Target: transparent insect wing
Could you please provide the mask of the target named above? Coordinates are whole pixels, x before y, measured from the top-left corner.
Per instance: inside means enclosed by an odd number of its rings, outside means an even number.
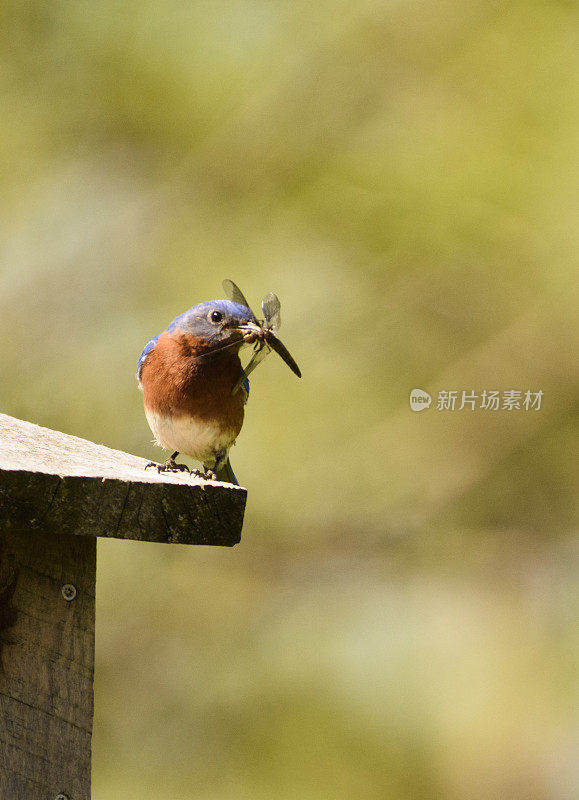
[[[231,279],[225,279],[222,283],[224,291],[228,299],[247,308],[251,309],[245,297],[237,285]]]
[[[269,346],[263,341],[258,343],[257,343],[255,351],[247,365],[243,370],[242,374],[232,390],[234,395],[236,392],[250,374],[271,351]]]
[[[281,305],[277,296],[270,291],[264,298],[262,302],[262,309],[268,328],[274,332],[275,332],[281,327],[281,316],[280,311]]]

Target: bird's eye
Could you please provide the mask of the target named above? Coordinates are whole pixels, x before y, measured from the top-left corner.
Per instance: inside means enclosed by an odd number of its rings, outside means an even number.
[[[222,322],[223,316],[221,312],[217,310],[213,310],[212,312],[211,310],[209,317],[211,322],[216,323]]]

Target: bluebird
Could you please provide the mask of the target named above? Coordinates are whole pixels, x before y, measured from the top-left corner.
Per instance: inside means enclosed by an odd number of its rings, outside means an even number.
[[[222,480],[237,484],[229,459],[229,451],[241,430],[249,391],[248,375],[271,349],[275,350],[300,378],[300,369],[276,334],[280,324],[280,303],[276,296],[269,292],[262,304],[265,320],[257,320],[240,290],[231,280],[222,283],[230,299],[219,299],[197,304],[174,319],[165,331],[149,340],[142,351],[137,367],[137,378],[142,389],[145,415],[158,445],[172,453],[164,464],[148,463],[159,471],[189,471],[204,478]],[[177,463],[176,458],[181,453],[189,456],[203,464],[204,471],[190,471],[186,465]],[[254,354],[244,370],[238,352],[246,344],[254,344]]]

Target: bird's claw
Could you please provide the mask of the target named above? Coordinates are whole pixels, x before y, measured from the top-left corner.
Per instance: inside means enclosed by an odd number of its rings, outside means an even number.
[[[189,473],[195,477],[200,478],[204,480],[209,480],[213,481],[217,480],[216,473],[210,469],[204,470],[193,469]]]
[[[191,473],[191,470],[184,464],[177,464],[174,460],[170,459],[163,463],[164,464],[159,464],[155,462],[150,462],[145,466],[145,470],[151,467],[155,468],[159,474],[163,472],[184,472]]]

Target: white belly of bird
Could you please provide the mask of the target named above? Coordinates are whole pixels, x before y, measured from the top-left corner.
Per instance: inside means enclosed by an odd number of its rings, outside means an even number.
[[[165,449],[188,455],[211,469],[215,461],[215,453],[223,450],[228,451],[236,439],[232,430],[224,430],[208,422],[185,416],[175,417],[169,417],[144,410],[150,427],[155,437],[156,443]]]

